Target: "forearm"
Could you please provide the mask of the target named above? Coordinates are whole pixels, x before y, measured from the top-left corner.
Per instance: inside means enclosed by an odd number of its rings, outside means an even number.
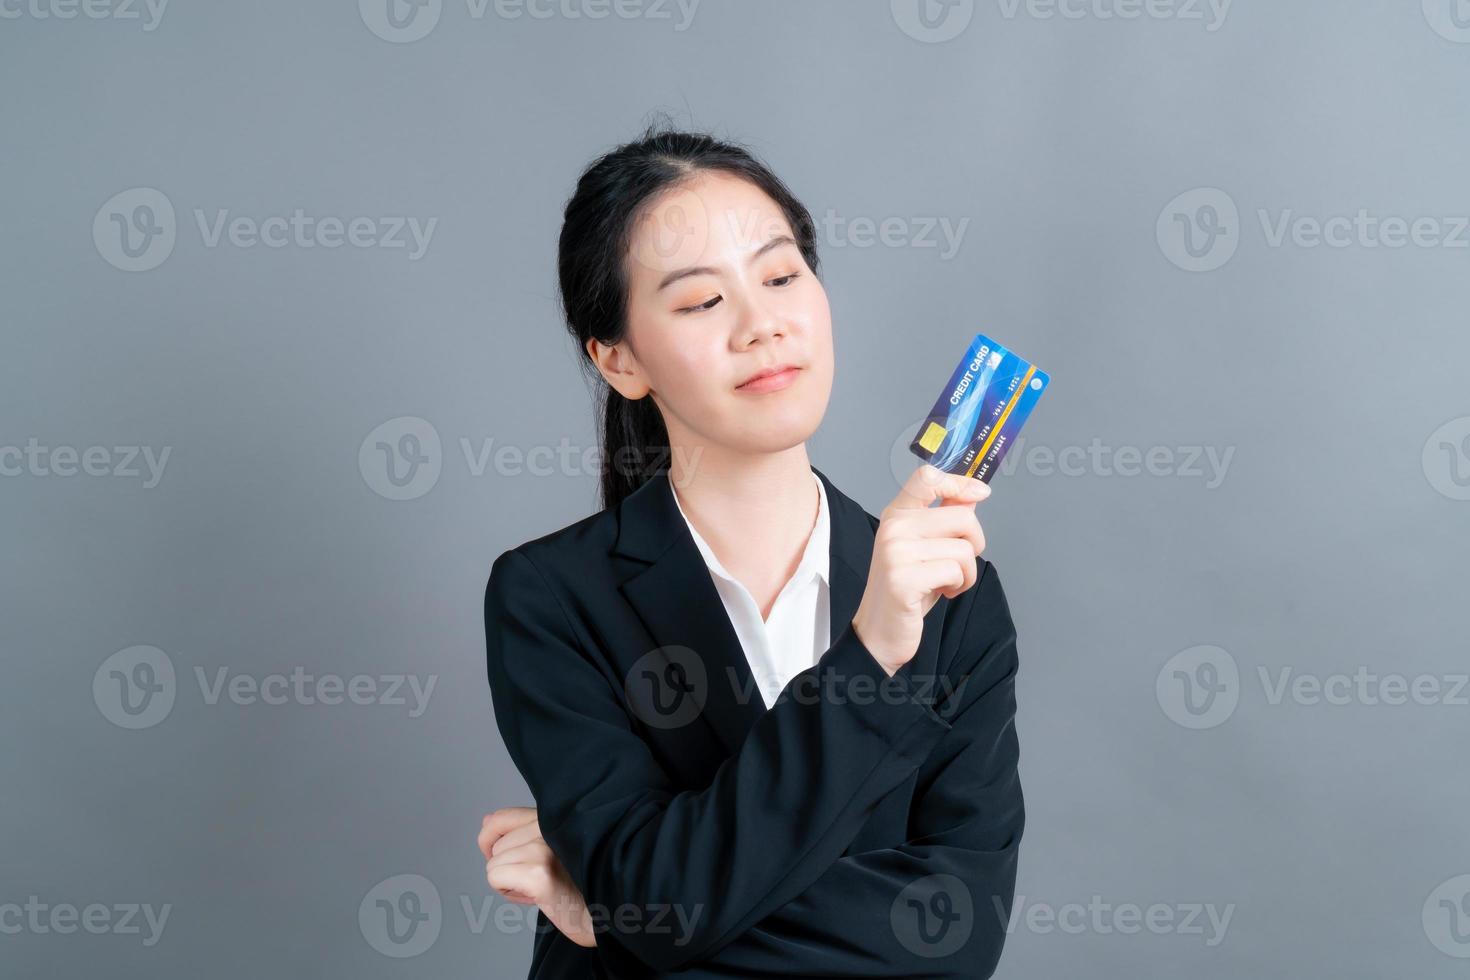
[[[493,575],[487,598],[490,678],[498,725],[512,757],[536,797],[543,835],[592,909],[607,911],[610,927],[598,940],[619,942],[645,964],[674,971],[805,891],[845,851],[878,801],[911,776],[951,726],[916,697],[843,697],[843,684],[885,684],[903,694],[908,683],[888,677],[848,625],[810,672],[822,689],[839,695],[780,702],[757,720],[738,752],[724,762],[707,788],[678,791],[628,726],[625,708],[608,697],[608,681],[578,651],[574,637],[555,634],[554,608],[531,616],[520,610],[548,603],[528,561],[514,576]],[[690,923],[686,930],[650,930],[652,918]],[[547,671],[545,658],[556,657],[560,670]]]
[[[1006,937],[1025,819],[1015,718],[1016,652],[1007,609],[996,577],[984,581],[986,604],[975,623],[990,642],[960,665],[965,690],[939,709],[953,726],[919,769],[905,843],[839,857],[811,886],[699,961],[712,976],[785,978],[795,962],[803,963],[802,975],[859,978],[986,978],[994,971]]]

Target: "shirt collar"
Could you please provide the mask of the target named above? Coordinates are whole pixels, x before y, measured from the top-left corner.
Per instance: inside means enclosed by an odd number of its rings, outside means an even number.
[[[801,582],[814,573],[830,588],[830,510],[824,483],[813,470],[812,475],[819,492],[818,515],[799,563],[790,581]],[[707,542],[693,526],[674,491],[672,495],[697,547],[711,571],[723,578],[733,582],[738,581],[722,565]],[[673,490],[672,470],[667,477]]]

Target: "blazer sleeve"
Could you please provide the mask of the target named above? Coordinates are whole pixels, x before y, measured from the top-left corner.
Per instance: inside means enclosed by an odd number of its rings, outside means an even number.
[[[1017,661],[1014,627],[997,573],[987,561],[981,569],[958,656],[948,673],[958,694],[938,710],[953,725],[923,765],[911,812],[909,840],[898,846],[838,858],[812,886],[718,950],[711,951],[699,965],[713,974],[747,978],[787,978],[798,962],[802,976],[858,978],[985,978],[993,975],[1006,937],[1016,878],[1018,849],[1024,826],[1024,805],[1018,773],[1018,745],[1014,722]]]
[[[544,838],[592,909],[604,910],[607,929],[598,933],[599,950],[610,940],[621,949],[605,954],[615,959],[627,954],[660,971],[675,971],[726,943],[815,883],[850,844],[880,798],[907,780],[952,726],[922,700],[928,693],[886,674],[848,624],[813,668],[834,686],[864,678],[867,692],[886,681],[900,697],[815,698],[775,705],[755,722],[738,752],[724,761],[708,786],[697,791],[675,787],[634,728],[617,682],[593,656],[547,578],[525,553],[513,548],[493,564],[485,596],[488,674],[496,720],[509,754],[532,790]]]

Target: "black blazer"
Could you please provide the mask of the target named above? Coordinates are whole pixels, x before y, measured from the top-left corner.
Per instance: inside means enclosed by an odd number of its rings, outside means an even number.
[[[597,949],[578,947],[539,916],[530,976],[534,978],[791,977],[986,978],[994,972],[1009,921],[1024,814],[1014,722],[1015,630],[994,566],[981,558],[976,585],[954,600],[941,598],[926,618],[918,655],[889,679],[850,627],[865,586],[878,521],[813,468],[825,485],[830,509],[831,647],[766,709],[738,639],[664,475],[651,479],[619,505],[510,550],[493,561],[485,597],[488,673],[498,730],[535,799],[542,834],[588,903],[597,931]]]

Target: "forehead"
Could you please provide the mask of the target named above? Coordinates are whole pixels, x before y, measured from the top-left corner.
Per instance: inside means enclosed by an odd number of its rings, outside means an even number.
[[[781,208],[763,190],[744,178],[721,172],[706,172],[663,192],[646,205],[630,232],[630,251],[636,270],[662,273],[697,265],[739,262],[774,236],[793,234]]]

